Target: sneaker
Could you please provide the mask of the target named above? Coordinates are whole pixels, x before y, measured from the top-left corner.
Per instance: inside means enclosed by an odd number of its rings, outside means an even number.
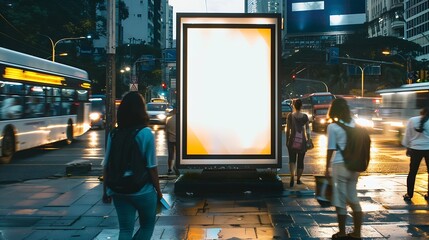
[[[297,180],[297,184],[300,185],[302,184],[302,181],[301,180]]]
[[[173,172],[170,168],[167,173],[167,175],[172,175],[173,173]]]

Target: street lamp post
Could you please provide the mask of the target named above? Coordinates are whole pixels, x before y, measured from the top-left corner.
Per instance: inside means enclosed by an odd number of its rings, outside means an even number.
[[[50,40],[52,49],[52,61],[55,62],[55,49],[58,43],[62,41],[69,40],[73,40],[84,39],[88,37],[72,37],[64,38],[60,39],[55,42],[52,39],[52,38],[46,35],[40,34],[41,35],[46,37]]]
[[[347,63],[343,63],[343,64],[348,65],[352,65],[358,67],[361,71],[361,97],[364,97],[364,74],[365,76],[364,72],[367,67],[374,66],[374,64],[372,64],[362,67],[356,64]]]

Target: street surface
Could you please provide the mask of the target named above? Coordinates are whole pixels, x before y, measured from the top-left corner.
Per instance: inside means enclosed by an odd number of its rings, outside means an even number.
[[[82,161],[92,163],[92,169],[91,174],[96,175],[102,174],[100,164],[104,155],[105,130],[91,130],[79,138],[71,144],[58,143],[19,152],[14,157],[11,163],[6,165],[0,165],[0,183],[5,183],[33,179],[64,176],[66,165],[74,161]],[[372,158],[367,174],[385,174],[389,173],[398,174],[407,174],[409,167],[409,160],[405,155],[405,149],[396,142],[395,139],[379,134],[372,134]],[[315,148],[307,152],[305,159],[305,165],[304,174],[323,174],[326,160],[326,136],[324,132],[318,133],[313,132],[312,135]],[[159,168],[159,174],[166,174],[167,168],[167,155],[166,134],[164,128],[160,126],[154,126],[153,129],[156,140],[156,150],[158,158]],[[279,171],[280,174],[289,174],[287,149],[284,144],[285,140],[285,136],[283,133],[282,140],[283,144],[282,155],[282,167]],[[420,173],[426,173],[426,167],[423,161],[420,167]]]

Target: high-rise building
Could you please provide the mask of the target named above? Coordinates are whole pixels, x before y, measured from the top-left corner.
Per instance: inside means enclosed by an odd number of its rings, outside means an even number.
[[[368,33],[368,37],[387,36],[392,36],[402,38],[404,37],[404,27],[405,25],[403,0],[367,0],[367,11]]]
[[[423,52],[416,59],[418,60],[429,59],[429,1],[415,0],[405,0],[404,5],[404,15],[406,23],[405,30],[405,38],[408,40],[418,44],[423,47]]]
[[[145,44],[157,47],[165,46],[165,41],[172,42],[172,27],[165,27],[164,25],[172,22],[171,18],[172,12],[171,8],[168,4],[168,0],[123,0],[124,6],[118,1],[116,4],[116,36],[117,45],[128,44]],[[103,18],[107,18],[107,0],[97,5],[97,16]],[[102,35],[99,38],[94,40],[94,47],[102,49],[106,47],[106,36]],[[106,27],[104,21],[97,21],[97,32],[106,32]],[[122,14],[123,6],[128,12],[128,17],[124,19],[121,19]],[[171,31],[171,33],[162,33],[161,30]]]
[[[172,44],[174,43],[173,38],[173,17],[174,19],[173,12],[173,7],[169,5],[168,0],[166,0],[162,2],[162,15],[161,36],[161,48],[163,49],[172,48],[176,47]]]

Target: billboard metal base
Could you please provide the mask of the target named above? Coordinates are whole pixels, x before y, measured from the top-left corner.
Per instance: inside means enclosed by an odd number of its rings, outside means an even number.
[[[258,172],[256,169],[244,170],[204,170],[200,173],[196,173],[186,174],[179,176],[175,183],[175,194],[182,195],[196,194],[197,195],[215,195],[221,193],[233,194],[254,193],[262,193],[283,192],[283,184],[279,176],[274,172]]]

